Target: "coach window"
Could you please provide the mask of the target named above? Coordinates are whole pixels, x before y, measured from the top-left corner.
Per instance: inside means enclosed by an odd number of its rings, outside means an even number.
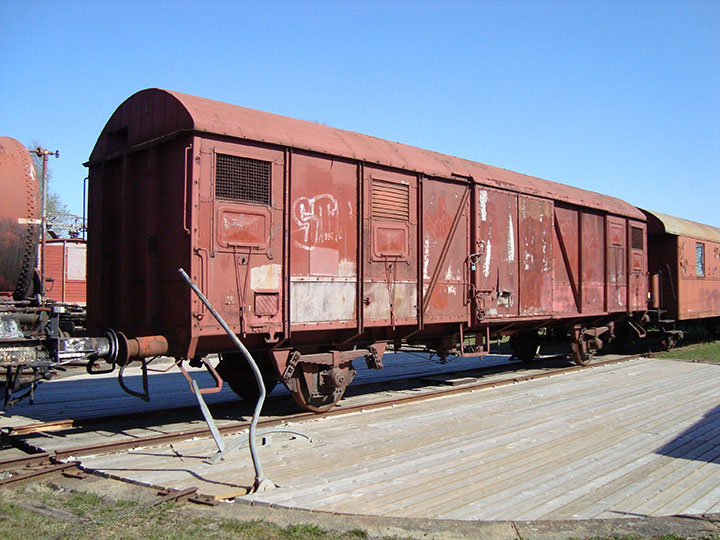
[[[705,277],[705,268],[704,247],[704,243],[696,243],[696,277]]]

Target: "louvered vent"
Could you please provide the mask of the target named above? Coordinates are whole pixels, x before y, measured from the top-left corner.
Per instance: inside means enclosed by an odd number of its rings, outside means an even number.
[[[218,153],[216,157],[216,168],[215,191],[216,198],[236,202],[270,205],[271,181],[271,163],[269,162]]]
[[[410,217],[410,208],[409,185],[389,182],[380,180],[373,180],[372,185],[372,219],[379,219],[398,220],[408,222]]]

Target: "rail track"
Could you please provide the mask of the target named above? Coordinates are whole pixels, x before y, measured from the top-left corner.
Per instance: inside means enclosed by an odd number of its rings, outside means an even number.
[[[48,451],[26,438],[35,434],[61,431],[71,435],[73,430],[83,427],[108,425],[115,421],[133,422],[133,416],[91,418],[79,421],[67,419],[2,429],[2,435],[5,442],[25,451],[29,455],[0,461],[0,487],[42,480],[50,476],[60,474],[81,478],[84,473],[80,457],[109,454],[134,449],[167,445],[195,438],[210,438],[211,432],[207,426],[176,430],[171,432],[75,446]],[[477,370],[471,370],[476,376],[468,376],[468,370],[446,373],[435,377],[457,382],[449,386],[440,382],[438,386],[415,389],[411,395],[396,395],[386,398],[358,400],[354,403],[351,395],[337,407],[321,415],[307,412],[298,412],[272,417],[261,418],[257,426],[264,430],[315,419],[353,414],[490,388],[494,388],[628,361],[643,356],[639,354],[600,360],[588,366],[570,366],[552,367],[540,372],[518,372],[516,366],[508,366],[504,369],[514,368],[508,375],[490,380],[478,379]],[[229,435],[241,432],[247,429],[250,423],[244,419],[217,427],[221,435]],[[549,357],[533,363],[530,367],[543,367],[560,357]],[[167,497],[187,498],[187,493],[168,492]],[[207,502],[199,496],[188,498],[197,502]],[[363,385],[354,390],[355,395],[362,395]],[[277,396],[273,401],[281,401],[288,396]],[[364,386],[376,386],[380,383],[370,383]]]

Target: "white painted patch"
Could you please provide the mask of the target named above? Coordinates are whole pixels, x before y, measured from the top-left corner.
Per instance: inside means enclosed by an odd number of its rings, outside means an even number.
[[[387,284],[382,282],[367,282],[365,285],[365,293],[366,297],[370,298],[370,303],[365,307],[364,314],[367,319],[390,319],[390,290],[393,290],[393,311],[396,318],[413,318],[417,316],[417,288],[415,283],[409,282],[396,282],[391,286],[389,291]]]
[[[355,318],[356,296],[356,282],[302,281],[291,281],[291,323],[295,324],[302,323],[314,323],[351,321]]]
[[[488,192],[485,190],[480,190],[478,198],[480,209],[480,213],[481,221],[485,222],[487,219],[487,210]]]
[[[526,252],[524,258],[524,268],[526,271],[529,270],[534,267],[534,258],[532,254],[528,252]]]
[[[456,281],[461,279],[461,273],[459,269],[456,273],[453,273],[453,271],[452,262],[451,262],[448,267],[445,277],[446,280],[456,280]]]
[[[426,234],[424,241],[423,258],[423,279],[430,279],[429,270],[430,245],[430,235]]]
[[[457,296],[457,290],[455,286],[453,285],[448,285],[447,290],[448,294],[450,294],[454,296]]]
[[[506,261],[510,262],[514,261],[515,257],[514,232],[514,228],[513,224],[512,215],[508,215],[508,224],[507,257]]]
[[[264,266],[253,267],[251,270],[251,289],[255,290],[259,289],[264,290],[277,290],[280,288],[281,278],[281,264],[269,264]]]
[[[338,275],[341,277],[352,277],[356,275],[355,266],[355,262],[348,260],[344,259],[340,261],[338,269]]]
[[[486,278],[489,277],[490,268],[491,254],[491,243],[489,238],[486,244],[486,249],[483,264],[483,274]]]

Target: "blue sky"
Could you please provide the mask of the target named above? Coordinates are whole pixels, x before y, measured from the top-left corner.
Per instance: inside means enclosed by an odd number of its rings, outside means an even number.
[[[90,1],[0,2],[0,133],[29,144],[35,139],[62,156],[52,160],[53,186],[75,214],[82,214],[83,165],[105,123],[120,103],[139,89],[156,86],[313,121],[447,153],[623,198],[630,203],[720,227],[720,1],[569,1],[303,2],[135,1],[116,2]]]

